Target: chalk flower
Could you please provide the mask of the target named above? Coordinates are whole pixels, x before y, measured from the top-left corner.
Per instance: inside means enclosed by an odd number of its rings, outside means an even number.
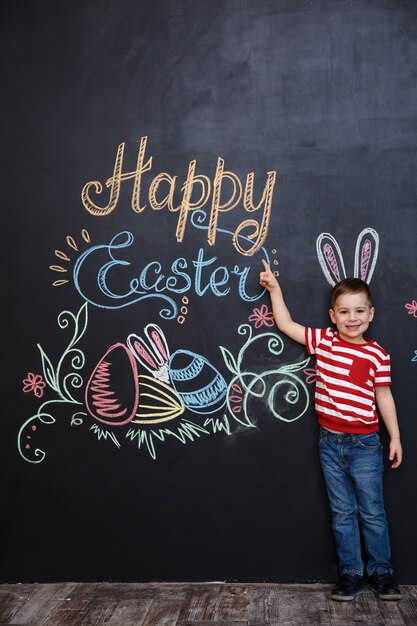
[[[23,392],[28,393],[33,392],[36,397],[41,398],[43,395],[46,384],[43,379],[42,375],[36,375],[33,373],[28,373],[27,377],[23,381]]]
[[[405,308],[408,310],[408,314],[413,315],[416,319],[417,317],[417,304],[416,300],[412,300],[412,302],[410,303],[405,304]]]
[[[256,329],[260,328],[261,326],[265,326],[270,327],[274,326],[274,318],[273,313],[269,310],[267,305],[263,304],[260,308],[254,308],[252,315],[249,316],[249,321],[254,323]]]
[[[234,413],[240,413],[242,410],[243,391],[240,385],[236,383],[232,385],[232,389],[234,392],[234,394],[229,396],[229,402],[235,405],[231,407]]]
[[[307,384],[311,384],[315,382],[317,377],[317,373],[315,368],[307,368],[303,370],[303,371],[306,377],[306,382]]]

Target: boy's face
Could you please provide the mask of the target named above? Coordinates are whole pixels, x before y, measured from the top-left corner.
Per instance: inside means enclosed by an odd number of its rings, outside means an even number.
[[[374,316],[374,308],[370,306],[366,293],[360,292],[355,294],[347,293],[338,297],[334,305],[334,308],[329,310],[331,320],[337,327],[340,337],[345,340],[355,343],[364,343],[365,341],[363,336]]]

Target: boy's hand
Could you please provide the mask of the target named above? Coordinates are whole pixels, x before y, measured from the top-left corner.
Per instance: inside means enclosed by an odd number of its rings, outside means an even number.
[[[391,468],[395,469],[401,464],[403,455],[400,440],[396,439],[393,439],[390,441],[389,460],[392,461]]]
[[[264,267],[264,271],[260,273],[260,280],[259,278],[260,285],[270,291],[278,286],[278,282],[276,278],[268,265],[263,258],[262,261]]]

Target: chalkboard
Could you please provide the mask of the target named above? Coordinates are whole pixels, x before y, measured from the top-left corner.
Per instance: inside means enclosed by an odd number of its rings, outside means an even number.
[[[370,333],[392,356],[393,380],[405,455],[402,467],[385,473],[385,491],[394,563],[400,583],[417,583],[417,463],[416,378],[417,366],[416,241],[417,237],[416,140],[417,5],[412,0],[230,0],[74,1],[31,0],[3,2],[1,23],[2,95],[3,372],[2,381],[2,581],[332,581],[338,575],[331,525],[317,451],[317,422],[313,406],[315,363],[303,348],[279,333],[273,322],[268,294],[258,285],[262,257],[278,272],[289,308],[299,323],[327,327],[330,285],[340,275],[368,273],[377,311]],[[343,267],[332,264],[335,252],[343,258]]]

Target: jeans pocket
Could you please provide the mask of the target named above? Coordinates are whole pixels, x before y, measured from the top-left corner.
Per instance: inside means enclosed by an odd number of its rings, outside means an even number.
[[[364,449],[375,450],[381,450],[382,447],[378,433],[373,433],[369,435],[363,435],[359,437],[356,442],[359,447]]]
[[[326,441],[327,439],[326,433],[325,432],[321,432],[319,433],[318,442],[318,446],[320,447],[322,443]]]

